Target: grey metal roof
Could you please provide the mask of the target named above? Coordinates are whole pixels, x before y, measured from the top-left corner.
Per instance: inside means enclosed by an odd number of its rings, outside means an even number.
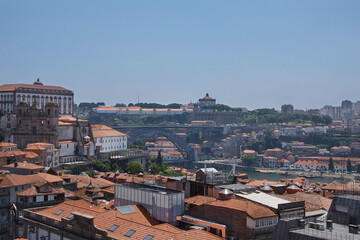
[[[243,184],[230,184],[226,185],[220,185],[215,187],[217,188],[224,189],[228,189],[234,192],[245,191],[253,191],[251,190],[255,191],[256,189],[256,188],[252,186],[248,186]]]
[[[228,189],[224,189],[220,191],[219,194],[227,195],[231,195],[234,193],[230,190]]]

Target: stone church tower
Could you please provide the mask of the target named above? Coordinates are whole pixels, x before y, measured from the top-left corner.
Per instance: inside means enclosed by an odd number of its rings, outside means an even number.
[[[28,143],[43,142],[54,144],[55,148],[58,148],[59,136],[58,122],[59,112],[58,105],[53,101],[48,102],[42,110],[35,102],[31,107],[26,101],[22,101],[17,105],[16,114],[16,123],[15,127],[13,131],[13,135],[14,143],[18,144],[18,147],[22,149],[27,147]]]

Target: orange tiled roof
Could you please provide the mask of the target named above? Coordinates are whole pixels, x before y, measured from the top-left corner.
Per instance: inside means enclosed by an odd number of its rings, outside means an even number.
[[[282,195],[278,197],[283,198],[292,202],[301,201],[305,201],[305,205],[306,211],[313,211],[322,209],[329,210],[332,202],[332,199],[327,198],[317,194],[313,194],[302,192],[298,192],[290,194],[285,193]]]
[[[42,146],[38,145],[29,145],[29,147],[25,148],[24,151],[38,150],[42,150],[42,151],[46,150],[46,148]]]
[[[43,142],[38,142],[34,143],[28,145],[30,146],[54,146],[54,144]]]
[[[79,189],[87,187],[90,183],[96,187],[101,188],[105,188],[116,185],[114,183],[109,181],[105,179],[99,178],[92,178],[88,176],[76,175],[64,175],[60,177],[64,179],[66,178],[70,178],[70,182],[77,182],[77,188]]]
[[[36,196],[47,195],[63,193],[63,191],[59,189],[56,189],[50,186],[49,187],[49,191],[47,192],[39,192],[36,187],[31,187],[25,190],[21,191],[17,193],[17,196],[22,197]]]
[[[184,200],[186,204],[189,204],[198,206],[202,205],[206,203],[210,203],[216,201],[216,199],[212,197],[202,196],[203,195],[199,195],[195,196],[192,197],[188,198],[187,198]]]
[[[61,126],[70,126],[73,124],[71,123],[60,121],[58,121],[58,125]]]
[[[27,151],[26,154],[25,158],[26,157],[28,159],[32,159],[38,157],[39,155],[33,152],[29,151]]]
[[[0,188],[11,187],[24,185],[29,184],[33,184],[42,180],[44,180],[38,175],[25,175],[9,174],[5,174],[5,176],[0,178],[2,179],[2,180],[0,184]]]
[[[101,207],[93,205],[83,200],[79,200],[75,201],[68,201],[45,209],[37,210],[36,214],[60,221],[64,218],[68,217],[71,213],[75,212],[94,217],[94,224],[98,229],[105,230],[110,238],[122,239],[129,230],[135,230],[131,238],[136,239],[143,239],[147,236],[150,235],[154,236],[154,239],[161,239],[165,240],[172,239],[184,239],[185,236],[188,239],[204,239],[208,240],[215,239],[222,239],[204,231],[201,233],[197,231],[186,231],[186,232],[166,223],[160,223],[140,206],[132,205],[133,209],[137,212],[124,215],[117,210],[112,210],[114,209],[107,210]],[[114,224],[121,226],[112,231],[108,231]],[[54,214],[62,210],[59,215]]]
[[[94,138],[112,137],[127,136],[127,135],[109,127],[104,125],[92,125],[93,134]]]
[[[19,162],[18,161],[16,169],[17,168],[24,169],[33,169],[31,170],[37,169],[41,169],[39,170],[46,169],[42,166],[30,163],[24,162]],[[4,167],[11,168],[15,168],[15,163],[13,163],[11,164],[2,166]]]
[[[25,157],[26,153],[23,151],[19,150],[15,150],[13,151],[0,151],[0,158],[6,158],[10,157],[14,155],[15,156],[19,156],[24,155]]]
[[[59,144],[72,143],[77,141],[69,140],[65,140],[63,141],[59,141]]]
[[[0,87],[0,92],[3,92],[14,91],[19,88],[34,89],[49,90],[62,91],[71,92],[69,93],[73,92],[69,90],[62,87],[56,86],[41,85],[33,84],[6,84],[1,86]]]
[[[280,152],[284,151],[279,148],[275,148],[273,149],[267,149],[266,151],[276,152]]]
[[[6,142],[0,142],[0,147],[12,147],[17,146],[17,144]]]
[[[278,183],[276,182],[271,182],[267,180],[251,180],[251,182],[246,184],[246,185],[250,186],[259,187],[263,185],[275,185]]]
[[[211,203],[207,204],[208,205],[224,208],[227,208],[240,211],[246,212],[247,215],[253,219],[258,219],[272,217],[278,216],[275,213],[268,208],[250,201],[249,200],[233,199],[229,199],[231,200],[223,201],[215,201]]]
[[[57,182],[61,182],[64,180],[61,177],[46,173],[37,173],[37,175],[38,175],[43,179],[48,182],[52,183]]]

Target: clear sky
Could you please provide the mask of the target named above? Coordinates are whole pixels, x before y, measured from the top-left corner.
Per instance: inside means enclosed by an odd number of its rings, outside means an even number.
[[[236,107],[244,106],[250,109],[268,107],[280,108],[282,104],[293,104],[295,108],[320,108],[326,104],[339,105],[344,98],[354,101],[360,100],[360,0],[319,1],[315,0],[283,1],[221,1],[199,0],[163,1],[77,0],[0,0],[0,84],[13,83],[33,83],[38,77],[45,85],[59,85],[74,91],[76,104],[85,101],[103,101],[107,104],[138,102],[138,95],[141,102],[182,103],[193,102],[208,93],[220,103]]]

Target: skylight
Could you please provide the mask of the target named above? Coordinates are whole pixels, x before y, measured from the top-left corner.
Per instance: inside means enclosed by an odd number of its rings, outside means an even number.
[[[155,236],[152,235],[148,235],[143,239],[146,240],[150,240]]]
[[[119,226],[115,224],[107,231],[114,232]]]
[[[73,214],[71,214],[66,218],[71,219],[73,216]]]
[[[131,229],[132,230],[130,230],[123,236],[131,237],[136,231]]]
[[[59,211],[54,214],[57,216],[58,216],[65,210],[60,209]]]

